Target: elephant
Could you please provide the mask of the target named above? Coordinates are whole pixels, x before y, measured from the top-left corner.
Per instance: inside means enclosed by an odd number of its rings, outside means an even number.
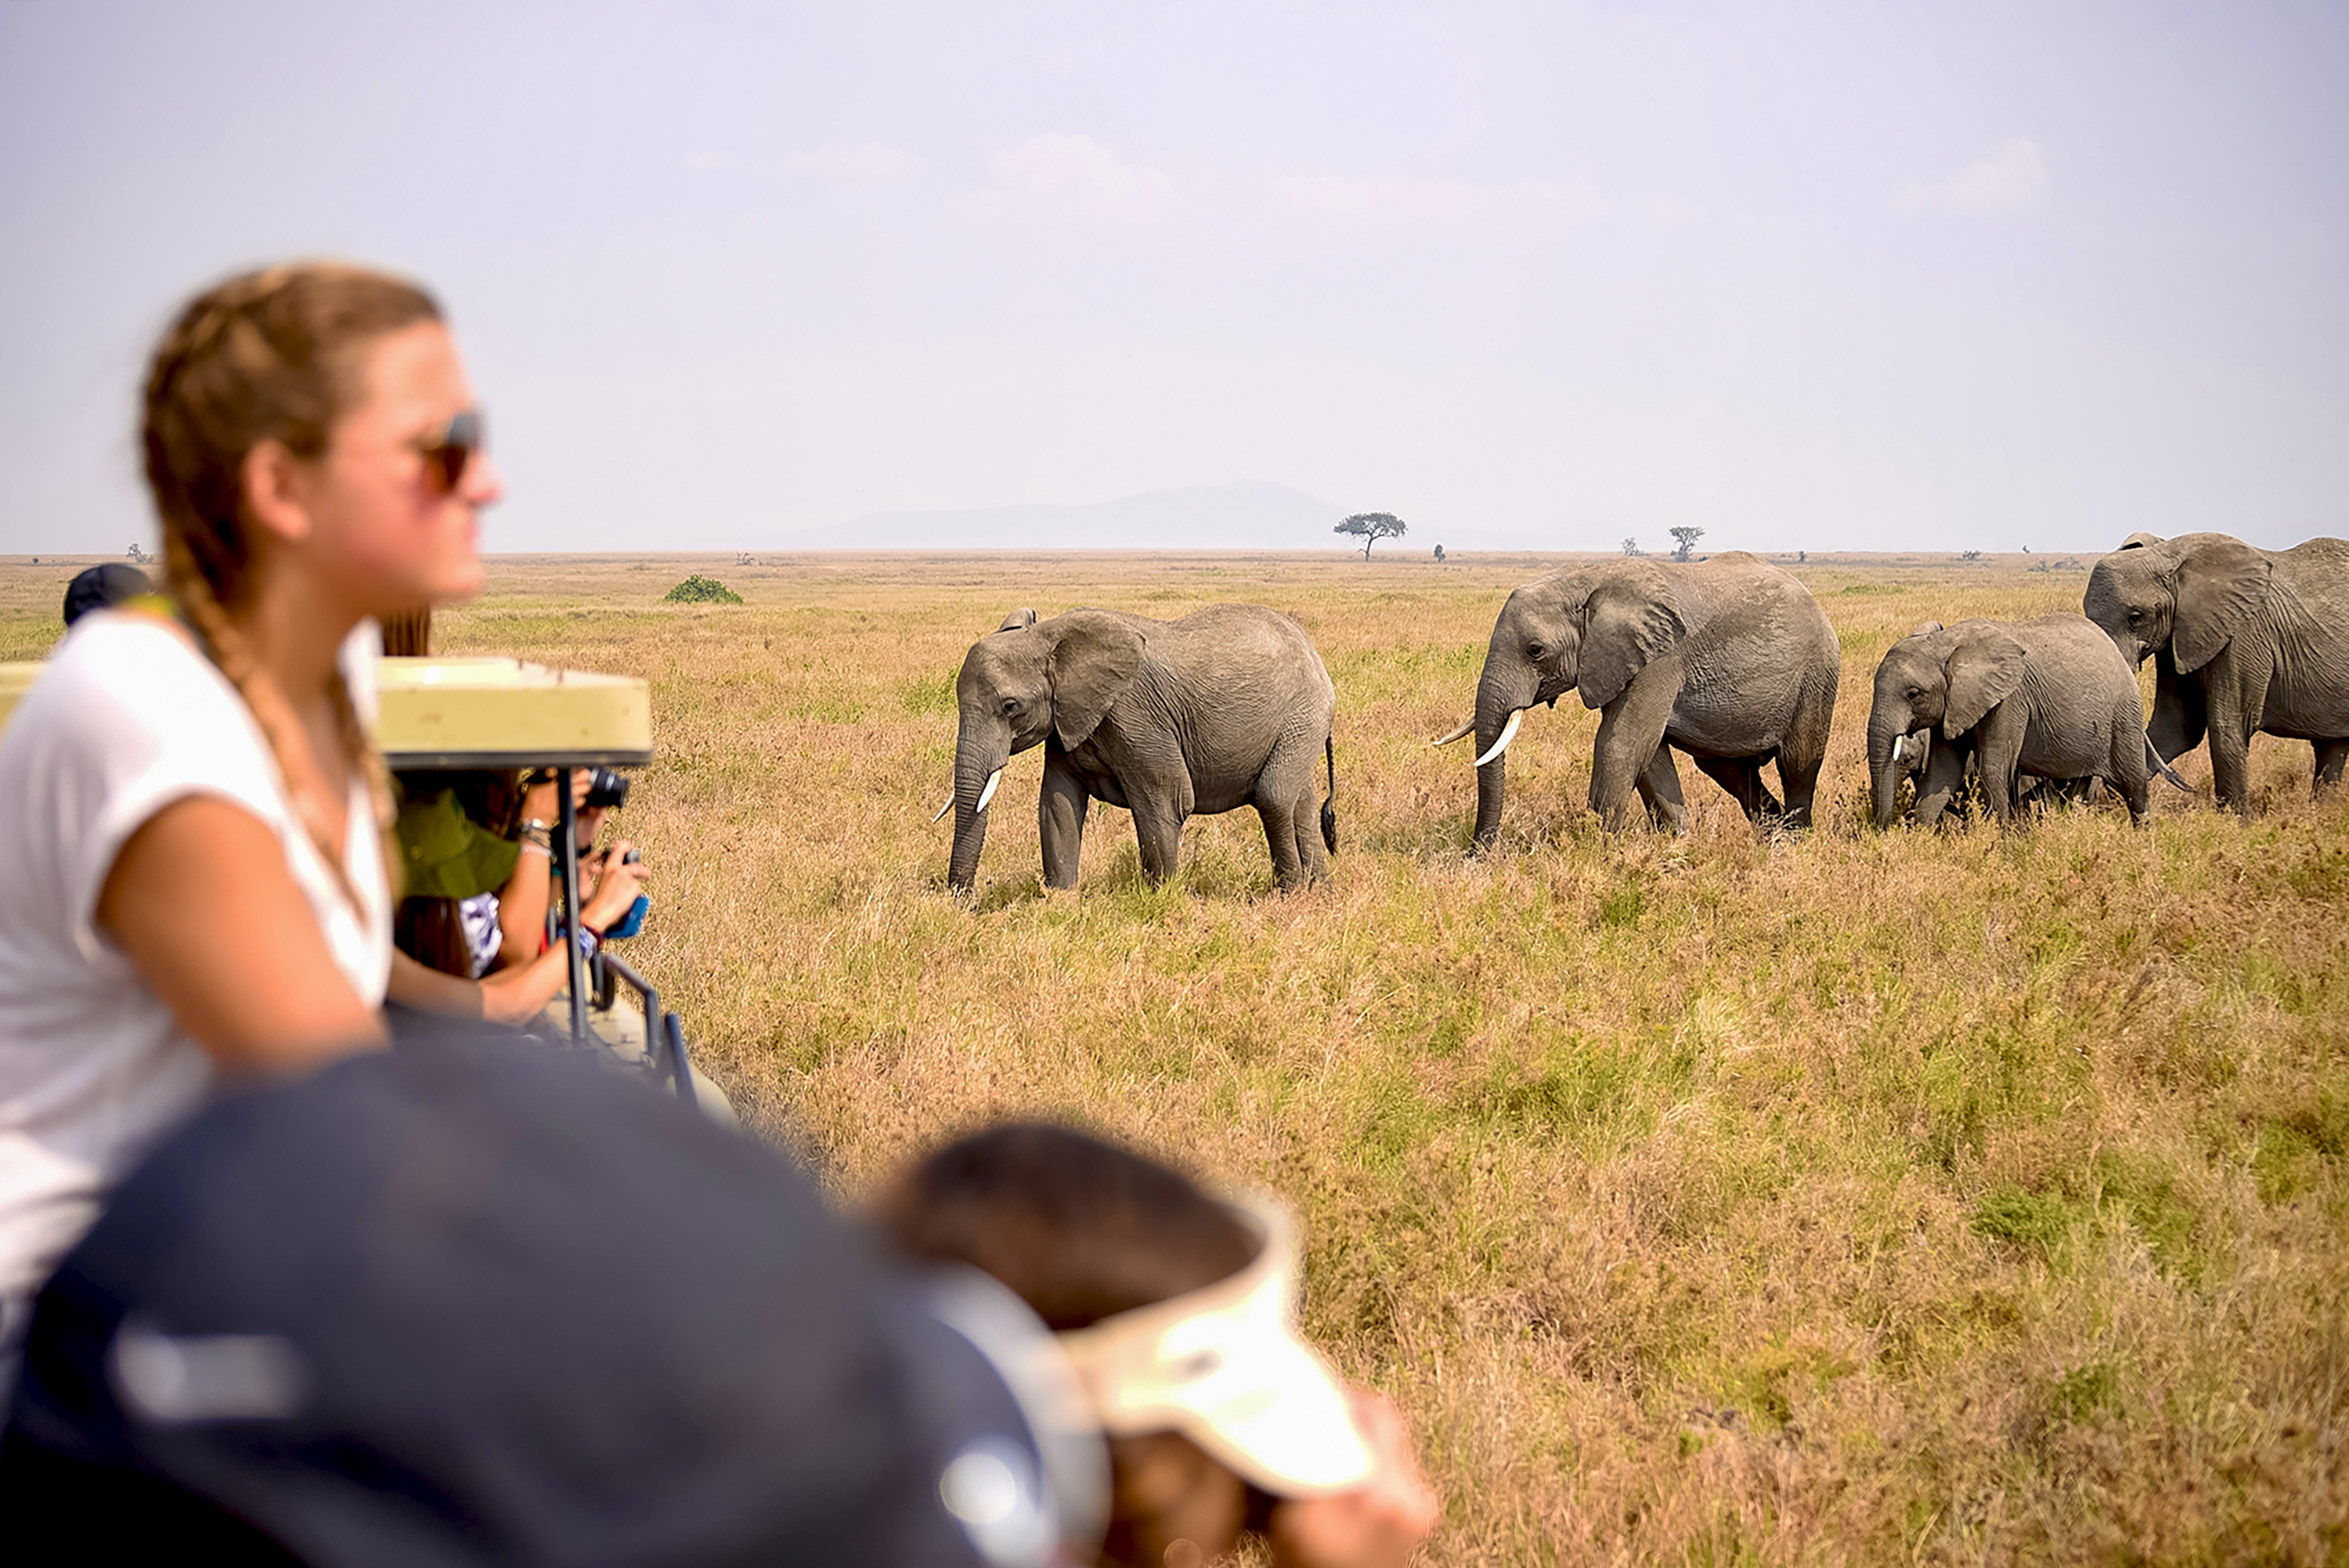
[[[1043,743],[1047,752],[1039,810],[1045,884],[1056,890],[1075,886],[1089,802],[1097,799],[1132,810],[1144,875],[1155,886],[1175,872],[1182,825],[1191,816],[1256,807],[1265,829],[1278,888],[1324,881],[1337,844],[1334,758],[1335,687],[1309,638],[1292,618],[1261,605],[1214,604],[1172,623],[1087,607],[1040,621],[1032,609],[1019,610],[970,648],[960,669],[949,887],[961,892],[972,886],[985,836],[986,812],[1009,757]],[[1329,774],[1316,836],[1312,805],[1318,753]]]
[[[2096,562],[2084,595],[2083,613],[2106,632],[2133,669],[2151,655],[2157,670],[2154,707],[2147,727],[2153,748],[2165,763],[2191,749],[2208,735],[2218,803],[2242,815],[2249,812],[2248,759],[2251,738],[2256,732],[2308,740],[2313,747],[2317,791],[2340,783],[2349,755],[2349,541],[2316,537],[2285,552],[2265,552],[2224,533],[2199,532],[2165,540],[2140,533]]]
[[[2152,761],[2135,678],[2102,631],[2082,616],[2060,614],[2015,624],[1971,619],[1948,628],[1930,622],[1890,647],[1877,669],[1867,744],[1876,824],[1889,827],[1909,749],[1922,736],[1928,758],[1909,818],[1920,824],[1932,824],[1962,789],[1971,763],[1986,809],[2002,823],[2013,819],[2025,776],[2052,781],[2042,796],[2079,795],[2070,783],[2101,779],[2123,796],[2136,822],[2146,818]]]
[[[1600,711],[1588,799],[1609,830],[1620,830],[1635,788],[1656,826],[1684,830],[1686,811],[1671,748],[1677,747],[1735,798],[1750,820],[1776,819],[1795,829],[1808,825],[1838,688],[1837,636],[1811,593],[1792,575],[1748,552],[1729,552],[1684,565],[1636,557],[1563,569],[1516,588],[1499,613],[1482,670],[1473,718],[1434,744],[1447,745],[1473,732],[1478,746],[1475,846],[1487,849],[1497,835],[1506,793],[1505,754],[1527,708],[1577,690],[1586,707]],[[1783,807],[1764,784],[1760,769],[1775,758],[1785,797]]]

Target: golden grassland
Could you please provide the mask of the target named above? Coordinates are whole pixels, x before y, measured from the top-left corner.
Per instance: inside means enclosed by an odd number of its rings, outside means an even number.
[[[1300,1208],[1309,1234],[1308,1326],[1346,1369],[1407,1408],[1447,1508],[1431,1562],[2349,1562],[2349,798],[2311,802],[2305,745],[2257,742],[2248,824],[2162,784],[2145,830],[2109,799],[2012,830],[1868,831],[1861,737],[1877,658],[1917,621],[2076,610],[2084,570],[1820,559],[1798,569],[1840,631],[1846,671],[1816,830],[1794,840],[1756,835],[1725,796],[1685,766],[1692,833],[1601,835],[1583,806],[1595,717],[1566,705],[1528,717],[1499,850],[1471,861],[1469,757],[1425,743],[1465,717],[1492,617],[1535,557],[1372,561],[1299,555],[501,559],[482,598],[442,617],[442,652],[497,652],[647,677],[661,745],[623,825],[656,870],[657,913],[631,955],[685,1012],[699,1057],[760,1133],[794,1147],[850,1202],[916,1150],[983,1118],[1065,1116],[1136,1140],[1224,1183],[1278,1191]],[[1101,807],[1076,894],[1040,892],[1030,752],[1007,769],[973,904],[945,893],[954,675],[964,649],[1011,609],[1095,603],[1170,617],[1219,599],[1273,604],[1310,629],[1337,683],[1340,854],[1326,889],[1278,897],[1253,812],[1194,822],[1174,884],[1146,888],[1126,814]],[[36,657],[50,642],[66,568],[0,565],[0,657]],[[749,600],[741,608],[664,607],[659,595],[692,570],[716,574]]]

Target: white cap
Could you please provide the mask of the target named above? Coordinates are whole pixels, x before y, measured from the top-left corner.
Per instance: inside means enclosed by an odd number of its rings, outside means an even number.
[[[1202,1290],[1132,1310],[1056,1337],[1091,1396],[1104,1431],[1120,1436],[1170,1430],[1181,1433],[1249,1482],[1274,1495],[1294,1497],[1344,1491],[1370,1478],[1373,1458],[1352,1420],[1349,1401],[1328,1364],[1295,1330],[1296,1253],[1287,1213],[1268,1202],[1227,1204],[1262,1239],[1257,1255],[1245,1269]]]

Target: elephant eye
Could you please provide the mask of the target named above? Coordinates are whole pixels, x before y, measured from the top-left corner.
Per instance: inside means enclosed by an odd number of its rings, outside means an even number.
[[[1922,687],[1911,686],[1907,691],[1906,696],[1912,700],[1923,696]]]
[[[1008,716],[1016,713],[1020,707],[1020,700],[1016,696],[1008,696],[1002,700],[1002,712]]]
[[[2141,624],[2145,618],[2145,612],[2140,609],[2132,608],[2127,614],[2127,620],[2132,624]]]
[[[1536,661],[1541,660],[1546,655],[1547,650],[1543,645],[1538,643],[1534,643],[1527,645],[1526,653],[1529,659]]]

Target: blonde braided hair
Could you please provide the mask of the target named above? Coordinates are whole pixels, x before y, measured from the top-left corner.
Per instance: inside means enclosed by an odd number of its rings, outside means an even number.
[[[296,263],[231,277],[190,302],[157,346],[145,388],[141,430],[146,475],[160,517],[167,589],[254,717],[272,753],[298,819],[349,899],[357,900],[328,827],[326,775],[285,696],[254,655],[232,615],[250,600],[252,555],[242,487],[244,459],[261,441],[276,439],[299,459],[316,459],[325,454],[334,422],[364,396],[365,348],[388,332],[443,318],[431,296],[405,280],[344,264]],[[398,869],[389,833],[394,802],[388,773],[365,734],[339,667],[329,685],[338,737],[347,763],[367,778],[391,875]]]

